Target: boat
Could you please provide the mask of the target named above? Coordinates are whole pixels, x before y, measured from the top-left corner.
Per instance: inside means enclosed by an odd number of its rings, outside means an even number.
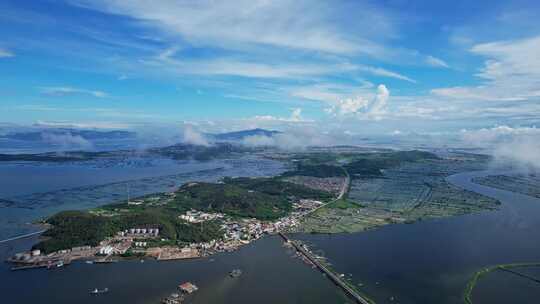
[[[236,269],[232,270],[229,274],[232,278],[236,278],[240,276],[241,276],[242,272],[240,269]]]
[[[108,292],[108,288],[101,289],[95,288],[95,289],[90,291],[91,294],[100,294]]]
[[[87,264],[94,264],[94,261],[88,260],[84,262]]]
[[[49,269],[60,268],[64,266],[64,262],[60,260],[61,261],[52,262],[48,262],[47,265],[47,269]]]

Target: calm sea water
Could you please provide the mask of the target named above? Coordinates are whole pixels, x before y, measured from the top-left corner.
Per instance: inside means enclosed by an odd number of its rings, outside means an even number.
[[[501,200],[502,205],[499,211],[488,211],[477,214],[425,221],[407,225],[390,225],[377,230],[363,233],[332,235],[303,235],[298,237],[312,244],[324,253],[338,271],[351,274],[354,281],[364,284],[364,289],[379,303],[462,303],[462,295],[467,282],[474,272],[487,265],[520,262],[540,262],[540,243],[537,238],[540,227],[540,199],[478,185],[471,182],[471,178],[491,174],[489,171],[459,174],[449,177],[449,181],[463,188]],[[482,284],[474,295],[475,303],[515,303],[516,290],[510,291],[504,280],[492,280],[492,285]],[[538,292],[529,294],[520,294],[521,303],[538,303]],[[507,293],[492,293],[488,290],[507,290]]]

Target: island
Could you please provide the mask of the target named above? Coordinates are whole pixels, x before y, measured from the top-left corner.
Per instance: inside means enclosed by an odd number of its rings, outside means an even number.
[[[446,181],[446,177],[456,173],[482,169],[490,159],[485,156],[467,153],[452,153],[443,157],[427,151],[358,150],[354,146],[311,150],[300,153],[277,151],[263,151],[260,156],[288,162],[289,170],[276,176],[258,177],[225,177],[217,182],[190,181],[169,192],[157,193],[115,202],[88,210],[59,212],[41,222],[49,227],[40,241],[30,251],[19,253],[9,259],[17,269],[39,267],[59,267],[77,260],[85,260],[90,263],[108,263],[124,259],[138,259],[153,258],[157,261],[206,257],[219,252],[233,251],[268,234],[277,234],[309,264],[325,273],[332,281],[360,303],[373,303],[359,288],[335,272],[325,260],[311,252],[308,245],[293,239],[295,233],[349,233],[372,229],[390,224],[405,224],[432,218],[452,216],[497,209],[500,203],[493,199],[457,187]]]

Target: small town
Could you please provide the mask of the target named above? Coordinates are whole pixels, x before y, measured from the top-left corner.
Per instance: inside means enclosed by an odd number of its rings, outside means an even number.
[[[45,254],[36,249],[28,252],[18,253],[7,260],[15,265],[12,269],[17,270],[46,267],[51,268],[61,267],[67,265],[76,260],[85,260],[89,263],[106,263],[115,262],[119,259],[125,258],[128,251],[140,258],[154,258],[159,261],[205,257],[218,252],[228,252],[233,251],[260,238],[266,234],[273,234],[291,229],[298,225],[300,217],[324,205],[324,203],[315,200],[303,199],[293,204],[293,210],[289,215],[272,222],[259,220],[254,218],[233,218],[221,213],[213,213],[191,210],[179,216],[179,219],[191,223],[202,224],[200,229],[204,229],[204,222],[220,219],[221,223],[222,238],[200,243],[190,243],[183,246],[172,245],[150,246],[153,244],[166,243],[167,239],[160,238],[160,229],[156,227],[135,227],[122,231],[117,232],[115,236],[106,239],[100,242],[99,246],[80,246]]]

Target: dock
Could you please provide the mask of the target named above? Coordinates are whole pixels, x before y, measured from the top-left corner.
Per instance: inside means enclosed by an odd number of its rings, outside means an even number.
[[[286,242],[291,244],[296,250],[302,254],[322,272],[335,284],[343,290],[344,292],[358,303],[363,304],[373,304],[373,302],[360,294],[349,286],[343,279],[330,270],[316,259],[309,251],[305,249],[289,238],[280,231],[279,234]]]
[[[17,266],[12,267],[11,269],[12,271],[25,270],[41,268],[53,269],[60,268],[67,265],[71,264],[71,260],[55,260],[57,261],[52,261],[33,263],[17,263]]]

